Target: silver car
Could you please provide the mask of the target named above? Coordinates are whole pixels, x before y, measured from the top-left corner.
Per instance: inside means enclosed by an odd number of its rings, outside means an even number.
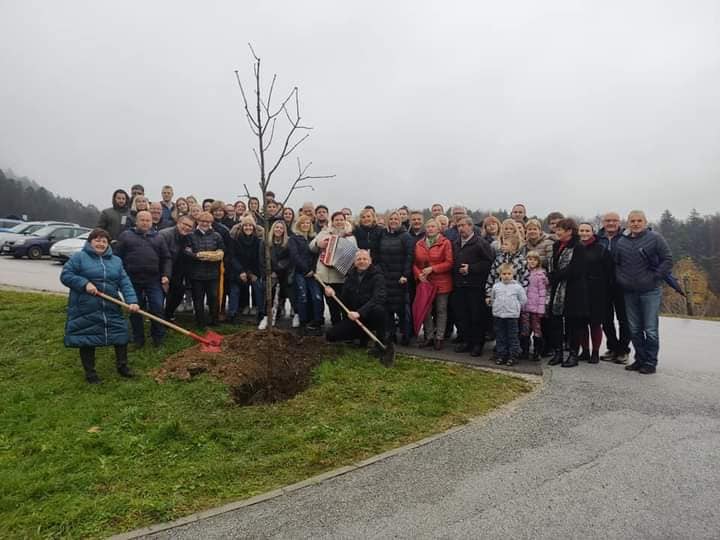
[[[57,242],[50,247],[50,256],[54,259],[64,264],[72,255],[82,250],[88,238],[89,232],[77,237],[64,240]]]

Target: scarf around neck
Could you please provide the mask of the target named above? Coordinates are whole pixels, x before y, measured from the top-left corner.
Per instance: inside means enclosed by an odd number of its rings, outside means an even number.
[[[439,236],[439,234],[434,235],[436,236],[432,236],[426,235],[425,240],[426,244],[428,248],[432,247],[437,241]]]

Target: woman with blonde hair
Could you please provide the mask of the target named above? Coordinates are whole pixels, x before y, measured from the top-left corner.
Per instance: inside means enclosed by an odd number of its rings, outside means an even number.
[[[289,287],[290,285],[290,269],[291,265],[288,245],[289,237],[286,225],[284,220],[277,220],[272,224],[271,233],[271,277],[269,285],[272,289],[271,295],[274,299],[275,293],[275,288],[279,286],[278,297],[277,315],[279,318],[286,300],[290,295]],[[272,310],[270,314],[272,317]]]
[[[441,350],[443,346],[445,329],[447,320],[448,299],[453,287],[452,277],[453,259],[453,251],[451,242],[442,235],[436,219],[432,218],[425,222],[425,237],[415,243],[415,256],[413,266],[413,272],[416,279],[419,283],[429,282],[435,285],[437,290],[433,305],[426,316],[423,325],[425,338],[419,347],[428,347],[433,346],[437,350]]]
[[[358,224],[354,227],[353,234],[356,240],[359,249],[364,249],[368,250],[373,258],[377,253],[380,237],[382,232],[381,228],[377,226],[375,211],[370,208],[364,208],[359,215]]]
[[[412,265],[415,246],[412,239],[402,225],[400,214],[396,211],[390,213],[388,217],[388,229],[382,231],[378,244],[377,253],[373,253],[373,261],[382,270],[385,282],[386,296],[385,310],[387,319],[386,327],[389,332],[391,339],[396,340],[396,317],[401,334],[401,345],[407,345],[412,334],[411,319],[408,315],[409,291],[413,277]]]
[[[250,216],[244,216],[239,226],[233,227],[230,244],[231,261],[229,267],[230,290],[228,312],[228,319],[232,322],[236,316],[240,307],[241,295],[241,290],[250,287],[254,304],[257,309],[257,318],[259,330],[267,326],[267,320],[265,313],[263,274],[264,266],[264,242],[256,235],[256,225],[254,219]]]
[[[504,240],[510,238],[516,239],[519,247],[518,249],[522,248],[525,242],[524,229],[520,229],[518,222],[509,218],[502,222],[498,237],[493,241],[492,246],[496,253],[500,252]]]
[[[502,239],[502,244],[496,256],[491,268],[486,284],[486,297],[490,297],[494,284],[500,280],[500,267],[504,264],[510,264],[513,268],[516,281],[527,289],[529,276],[526,258],[519,240],[516,236],[511,235],[506,238]]]
[[[493,215],[490,215],[483,219],[482,226],[482,235],[485,240],[492,246],[499,236],[502,226],[502,224],[498,218]]]
[[[188,201],[182,197],[178,197],[175,202],[171,215],[173,221],[177,222],[179,217],[188,214],[190,210]]]
[[[190,205],[189,212],[190,215],[196,223],[199,216],[202,212],[202,208],[199,204],[195,203]]]
[[[323,323],[324,303],[321,285],[314,279],[314,273],[317,262],[317,255],[310,250],[310,243],[315,236],[313,220],[309,215],[301,214],[296,221],[294,227],[294,235],[289,238],[288,243],[290,262],[293,269],[293,277],[295,305],[300,326],[313,334],[320,334]]]
[[[141,211],[150,211],[150,201],[145,195],[139,194],[133,198],[130,208],[130,211],[126,221],[126,228],[129,229],[135,227],[137,213]]]

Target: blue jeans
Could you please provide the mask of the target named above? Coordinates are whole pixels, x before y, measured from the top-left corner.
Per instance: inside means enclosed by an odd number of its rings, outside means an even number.
[[[151,284],[133,284],[140,308],[149,312],[159,317],[163,317],[164,293],[162,289],[161,284],[158,282]],[[143,317],[138,314],[131,314],[130,319],[133,335],[133,339],[135,343],[144,343],[145,339]],[[150,334],[153,340],[159,340],[163,338],[165,334],[165,327],[152,320]]]
[[[295,297],[296,304],[301,323],[305,324],[310,321],[323,321],[324,317],[324,306],[323,293],[319,283],[313,278],[309,278],[298,272],[294,273]]]
[[[521,351],[519,340],[519,318],[503,318],[495,317],[496,345],[496,353],[499,358],[506,360],[511,357],[516,358],[520,355]]]
[[[659,347],[659,312],[662,296],[662,291],[659,287],[647,292],[625,292],[624,297],[630,337],[635,350],[635,358],[638,363],[653,367],[657,366]]]
[[[253,304],[257,309],[258,320],[262,319],[265,315],[264,281],[258,278],[254,283],[249,281],[245,283],[238,281],[231,282],[230,286],[228,308],[228,318],[237,315],[240,301],[240,291],[241,287],[250,287],[253,301]]]

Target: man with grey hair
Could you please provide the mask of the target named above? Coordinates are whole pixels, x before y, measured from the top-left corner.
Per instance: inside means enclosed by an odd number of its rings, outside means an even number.
[[[469,352],[474,357],[481,356],[485,340],[485,334],[488,327],[488,314],[485,308],[484,295],[484,288],[494,257],[492,249],[485,239],[475,233],[473,221],[466,216],[458,219],[457,228],[459,232],[459,239],[453,243],[453,310],[458,328],[458,337],[465,340],[456,346],[455,351],[461,353]]]
[[[606,339],[607,352],[600,358],[620,364],[626,363],[630,350],[629,346],[630,340],[623,290],[613,279],[608,289],[607,302],[607,311],[603,323],[603,329]],[[603,227],[597,233],[598,242],[612,256],[619,240],[623,236],[624,230],[621,226],[620,216],[617,212],[611,211],[604,214],[602,218]],[[615,322],[617,316],[618,330],[616,333]]]
[[[350,340],[358,338],[367,343],[368,337],[362,330],[356,321],[360,321],[381,341],[386,344],[386,316],[384,307],[386,300],[385,278],[382,271],[372,263],[370,252],[366,250],[358,250],[355,256],[354,265],[347,274],[342,290],[338,296],[350,310],[346,318],[334,325],[326,334],[326,339],[331,342]],[[332,287],[326,286],[324,293],[334,303],[336,292]],[[373,352],[379,355],[381,349],[377,346]]]
[[[172,272],[172,259],[166,243],[152,227],[152,217],[149,211],[141,211],[137,214],[135,227],[125,231],[120,235],[113,252],[123,261],[123,265],[132,283],[141,309],[148,308],[151,313],[159,317],[163,317],[163,306],[164,296],[163,289],[167,290]],[[142,347],[145,342],[143,319],[139,314],[132,314],[130,318],[135,346]],[[151,321],[151,337],[154,345],[159,347],[162,343],[165,333],[164,327],[155,321]]]
[[[467,209],[463,206],[459,205],[455,205],[451,207],[450,225],[447,229],[443,234],[446,238],[452,242],[458,241],[459,237],[458,224],[460,219],[468,216]]]
[[[655,373],[658,361],[659,343],[659,313],[662,297],[661,286],[665,278],[672,271],[672,256],[668,244],[661,235],[647,228],[647,220],[643,211],[633,210],[628,214],[627,225],[629,233],[620,237],[613,253],[616,280],[623,290],[631,341],[635,350],[635,361],[624,369],[645,374]]]

